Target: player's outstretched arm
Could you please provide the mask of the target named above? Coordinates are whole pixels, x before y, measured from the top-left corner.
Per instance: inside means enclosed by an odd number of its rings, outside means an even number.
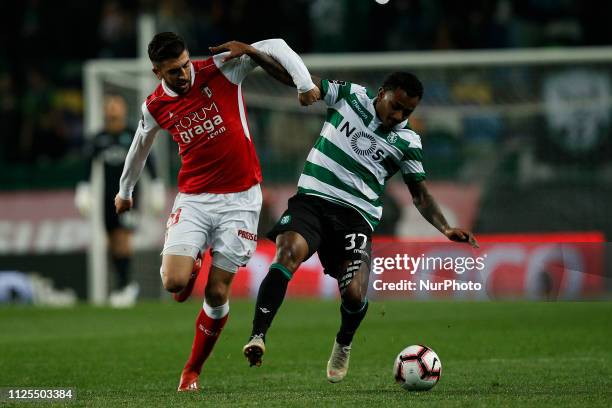
[[[159,126],[147,110],[146,103],[142,107],[143,115],[136,131],[125,161],[123,170],[119,184],[119,191],[115,198],[115,206],[117,214],[130,210],[133,204],[132,193],[144,167],[150,152],[158,130]]]
[[[251,45],[237,41],[232,41],[213,47],[209,47],[211,53],[230,52],[220,60],[224,63],[243,55],[247,55],[271,76],[280,82],[284,84],[295,88],[296,87],[291,76],[281,64],[272,57],[261,52]]]
[[[478,248],[479,246],[472,232],[459,228],[454,228],[449,226],[437,203],[433,197],[429,192],[424,181],[408,182],[407,184],[413,198],[413,202],[415,206],[426,220],[442,233],[450,240],[458,242],[464,242],[469,243],[473,248]]]
[[[309,105],[320,99],[320,89],[312,82],[309,72],[300,57],[282,39],[271,39],[257,42],[251,45],[236,41],[232,41],[209,48],[212,53],[224,53],[215,57],[223,65],[222,70],[235,82],[240,82],[255,65],[249,66],[249,64],[256,64],[260,66],[270,75],[282,83],[297,88],[299,93],[298,99],[302,105]],[[229,72],[228,65],[232,60],[236,61],[233,66],[235,72]]]

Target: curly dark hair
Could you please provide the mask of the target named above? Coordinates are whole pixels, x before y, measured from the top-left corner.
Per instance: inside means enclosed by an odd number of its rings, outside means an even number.
[[[414,74],[405,72],[392,72],[384,81],[382,87],[385,90],[394,90],[399,88],[405,91],[408,96],[422,99],[423,95],[423,86],[419,79]]]

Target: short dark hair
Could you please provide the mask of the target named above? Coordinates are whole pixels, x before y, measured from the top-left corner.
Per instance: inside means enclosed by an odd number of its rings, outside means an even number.
[[[172,32],[163,32],[155,35],[148,46],[148,53],[150,60],[154,63],[160,63],[166,60],[177,58],[181,55],[186,48],[184,40],[178,35]]]
[[[423,96],[423,86],[419,79],[414,74],[406,72],[392,72],[384,81],[382,87],[385,90],[395,90],[399,88],[405,91],[408,96],[413,97],[418,97],[420,100]]]

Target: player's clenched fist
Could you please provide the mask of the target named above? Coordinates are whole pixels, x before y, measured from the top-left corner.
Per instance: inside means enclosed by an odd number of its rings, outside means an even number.
[[[308,106],[314,103],[319,100],[320,100],[321,96],[319,88],[316,85],[314,88],[306,92],[300,93],[299,93],[298,97],[299,101],[302,106]]]
[[[119,214],[128,211],[132,208],[133,204],[133,200],[132,199],[128,199],[128,200],[121,198],[118,193],[115,198],[115,203],[116,213]]]

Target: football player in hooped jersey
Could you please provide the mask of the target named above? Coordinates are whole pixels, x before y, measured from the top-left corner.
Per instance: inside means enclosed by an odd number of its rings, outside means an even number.
[[[387,180],[399,170],[421,215],[450,240],[478,245],[472,233],[463,229],[450,227],[435,201],[427,190],[422,162],[422,147],[419,135],[410,129],[408,118],[423,97],[422,83],[413,74],[397,72],[388,76],[376,94],[359,85],[341,81],[331,81],[313,77],[328,108],[326,120],[319,137],[308,156],[298,184],[298,193],[288,201],[288,208],[268,235],[276,244],[276,254],[268,273],[262,282],[258,294],[251,337],[242,350],[252,366],[261,366],[265,345],[265,335],[284,298],[288,283],[301,263],[317,252],[326,273],[337,279],[341,298],[341,321],[327,366],[327,377],[330,382],[340,382],[347,375],[352,339],[368,309],[367,295],[371,258],[371,236],[382,215],[381,197]],[[290,84],[288,76],[284,82]]]
[[[229,307],[228,298],[231,282],[238,268],[246,264],[256,248],[256,232],[262,200],[260,187],[261,173],[248,125],[241,87],[242,80],[258,65],[272,76],[287,81],[287,72],[293,86],[297,87],[299,102],[307,106],[321,97],[300,57],[282,40],[266,40],[250,45],[234,41],[210,49],[214,56],[200,61],[192,61],[182,39],[174,33],[167,32],[155,35],[147,49],[154,73],[161,82],[142,106],[142,117],[126,160],[115,204],[118,214],[132,208],[132,192],[159,128],[166,129],[178,144],[182,163],[178,178],[178,193],[168,222],[160,272],[165,289],[172,293],[177,302],[189,298],[200,267],[202,251],[211,248],[212,262],[205,291],[205,300],[196,321],[196,329],[191,354],[182,371],[178,391],[194,391],[198,389],[198,378],[203,364],[209,355],[228,317]]]

